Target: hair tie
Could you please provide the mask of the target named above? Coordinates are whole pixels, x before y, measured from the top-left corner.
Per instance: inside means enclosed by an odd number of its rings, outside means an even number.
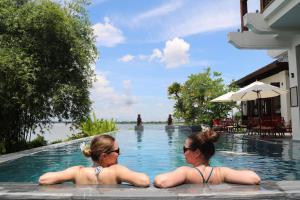
[[[80,147],[79,145],[81,151],[83,152],[87,147],[88,149],[88,144],[87,146],[86,142],[84,142],[80,143]]]

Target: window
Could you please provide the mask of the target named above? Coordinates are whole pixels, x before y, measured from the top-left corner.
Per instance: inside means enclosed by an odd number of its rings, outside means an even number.
[[[291,107],[297,107],[298,105],[298,97],[297,86],[293,87],[291,87],[290,90],[290,101]]]

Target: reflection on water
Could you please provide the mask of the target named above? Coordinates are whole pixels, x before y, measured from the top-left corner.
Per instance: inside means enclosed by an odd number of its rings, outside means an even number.
[[[261,176],[263,180],[300,180],[300,143],[292,141],[288,139],[265,139],[244,137],[243,135],[223,134],[216,144],[216,154],[211,161],[211,165],[216,166],[226,166],[238,169],[251,169],[257,172]],[[113,135],[118,141],[122,153],[119,158],[119,163],[124,165],[134,170],[147,173],[152,181],[155,175],[169,171],[183,165],[187,165],[182,151],[182,147],[186,138],[191,132],[178,132],[178,130],[165,130],[164,125],[154,125],[144,124],[144,131],[140,132],[134,131],[134,124],[118,125],[119,131]],[[84,157],[79,150],[79,144],[73,144],[56,149],[52,149],[47,151],[21,158],[17,160],[0,165],[0,181],[31,182],[36,182],[41,174],[48,171],[53,171],[62,170],[68,167],[76,165],[91,166],[92,162]]]
[[[225,135],[221,137],[216,146],[218,152],[216,156],[215,156],[217,160],[221,161],[222,165],[229,166],[237,168],[249,168],[255,170],[263,179],[280,180],[300,180],[300,143],[296,141],[292,141],[291,139],[279,139],[257,138],[247,137],[240,135]],[[227,151],[226,155],[224,155],[224,151]]]
[[[168,140],[168,144],[171,145],[172,144],[173,136],[173,135],[175,131],[175,129],[165,129],[166,134],[167,132]]]
[[[137,143],[141,143],[142,141],[143,130],[135,130],[136,135],[137,139]]]

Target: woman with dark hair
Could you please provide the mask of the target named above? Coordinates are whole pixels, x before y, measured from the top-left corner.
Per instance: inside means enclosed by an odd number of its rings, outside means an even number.
[[[108,135],[101,135],[93,138],[91,142],[90,147],[82,148],[82,153],[87,157],[91,157],[94,163],[94,167],[89,167],[77,166],[71,167],[63,171],[55,172],[50,172],[46,173],[39,178],[39,184],[44,185],[61,183],[67,181],[71,181],[77,184],[119,184],[123,182],[126,182],[139,187],[147,187],[151,184],[149,178],[146,174],[132,171],[124,166],[118,164],[118,158],[120,151],[118,144],[112,136]]]
[[[211,167],[209,164],[210,158],[214,155],[215,151],[214,142],[218,141],[219,134],[213,131],[209,130],[201,133],[192,134],[186,139],[183,148],[184,155],[186,160],[189,164],[193,165],[193,167],[183,166],[178,168],[174,171],[156,176],[154,180],[154,186],[161,188],[167,188],[172,187],[186,183],[201,184],[201,183],[206,184],[206,183],[215,184],[225,183],[246,184],[260,184],[260,178],[255,172],[248,170],[235,170],[230,168],[224,167]]]

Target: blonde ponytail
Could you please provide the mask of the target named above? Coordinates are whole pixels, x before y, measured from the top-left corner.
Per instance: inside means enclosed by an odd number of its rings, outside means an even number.
[[[83,148],[82,153],[83,153],[85,157],[91,157],[91,149],[88,147],[84,149]]]

